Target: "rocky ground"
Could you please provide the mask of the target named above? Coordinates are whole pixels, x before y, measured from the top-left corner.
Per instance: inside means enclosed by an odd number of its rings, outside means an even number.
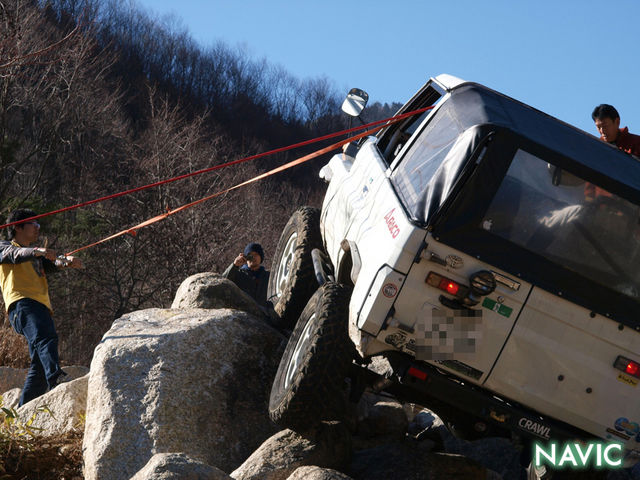
[[[31,443],[33,450],[15,448],[3,459],[8,478],[113,480],[224,479],[246,480],[349,479],[357,480],[398,479],[494,479],[517,480],[527,478],[519,450],[505,437],[468,441],[455,437],[433,412],[420,406],[401,403],[388,395],[366,391],[346,423],[326,422],[307,432],[278,429],[267,416],[267,403],[272,381],[287,338],[263,321],[251,300],[227,281],[213,274],[199,274],[183,282],[171,309],[154,309],[134,312],[116,320],[95,351],[89,374],[81,368],[68,368],[74,379],[17,410],[21,419],[35,418],[31,427],[42,429]],[[0,368],[0,387],[5,407],[15,406],[25,372]],[[633,471],[599,472],[598,477],[613,480],[640,479]],[[584,472],[562,477],[591,478]],[[54,415],[37,411],[46,405]]]

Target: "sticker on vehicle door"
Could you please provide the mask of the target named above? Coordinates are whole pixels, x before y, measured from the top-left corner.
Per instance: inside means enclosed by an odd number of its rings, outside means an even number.
[[[637,387],[638,383],[638,380],[622,373],[621,373],[617,375],[617,380],[633,387]]]
[[[398,291],[398,287],[393,283],[388,283],[383,286],[382,291],[383,295],[388,298],[392,298],[395,297]]]
[[[513,311],[513,309],[496,301],[486,297],[482,304],[483,307],[493,311],[507,318],[509,318]]]
[[[396,238],[400,232],[400,229],[393,215],[395,208],[394,208],[386,214],[384,218],[389,231],[391,234],[392,238]]]
[[[640,431],[640,426],[637,422],[633,422],[624,417],[619,417],[615,422],[614,426],[617,431],[625,433],[632,436],[637,435]]]

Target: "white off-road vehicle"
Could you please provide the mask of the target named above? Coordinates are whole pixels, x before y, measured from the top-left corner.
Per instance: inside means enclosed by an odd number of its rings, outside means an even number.
[[[272,419],[290,428],[305,429],[322,419],[341,418],[349,394],[354,400],[365,386],[388,391],[405,400],[428,406],[466,432],[479,435],[500,430],[522,439],[567,441],[597,439],[624,444],[628,462],[640,451],[640,161],[578,129],[484,86],[445,75],[430,80],[399,112],[409,112],[432,105],[433,109],[389,126],[332,158],[320,173],[329,183],[321,211],[306,206],[296,211],[283,231],[274,260],[269,288],[278,315],[295,325],[274,382],[269,407]],[[357,91],[350,97],[351,107],[364,103]]]

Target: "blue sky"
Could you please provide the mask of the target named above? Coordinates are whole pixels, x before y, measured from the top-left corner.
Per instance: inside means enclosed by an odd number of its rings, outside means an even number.
[[[591,133],[596,134],[590,115],[594,106],[600,103],[613,104],[632,133],[640,134],[640,0],[597,1],[593,0],[458,0],[449,2],[424,0],[314,1],[273,0],[269,1],[247,0],[240,2],[225,0],[137,0],[151,15],[174,15],[199,43],[206,47],[221,39],[231,46],[242,45],[252,57],[280,65],[299,78],[324,76],[334,81],[340,91],[356,86],[369,92],[372,101],[405,102],[431,76],[446,73],[480,83],[516,98]]]

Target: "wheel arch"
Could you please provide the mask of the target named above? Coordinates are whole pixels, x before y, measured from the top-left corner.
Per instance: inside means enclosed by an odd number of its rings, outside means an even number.
[[[343,252],[339,260],[336,276],[337,282],[346,285],[354,286],[356,282],[362,265],[359,250],[355,241],[348,239],[343,239],[341,243],[341,248]]]

